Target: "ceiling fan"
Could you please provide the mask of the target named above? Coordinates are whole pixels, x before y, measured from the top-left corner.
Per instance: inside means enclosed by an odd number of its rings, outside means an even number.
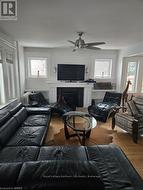
[[[95,50],[99,50],[102,49],[94,46],[96,46],[105,44],[105,42],[97,42],[85,43],[85,41],[80,37],[85,33],[83,32],[77,32],[79,36],[79,38],[74,42],[70,40],[67,41],[71,43],[75,46],[73,50],[74,51],[76,51],[78,49],[82,49],[83,48]]]

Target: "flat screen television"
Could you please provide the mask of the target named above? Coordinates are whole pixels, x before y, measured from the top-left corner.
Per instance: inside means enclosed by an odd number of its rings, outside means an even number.
[[[69,64],[58,64],[57,73],[57,80],[62,80],[77,81],[84,81],[85,69],[85,65],[81,65]]]

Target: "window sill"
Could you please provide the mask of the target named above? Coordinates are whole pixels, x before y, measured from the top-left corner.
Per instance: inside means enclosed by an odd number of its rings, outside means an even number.
[[[26,78],[31,79],[47,79],[47,75],[46,77],[33,77],[31,76]]]
[[[101,91],[99,92],[111,91],[115,91],[117,89],[92,89],[92,92],[98,92]]]
[[[103,78],[103,80],[106,79],[112,79],[112,77],[94,77],[95,80],[99,80],[98,79],[102,80]]]

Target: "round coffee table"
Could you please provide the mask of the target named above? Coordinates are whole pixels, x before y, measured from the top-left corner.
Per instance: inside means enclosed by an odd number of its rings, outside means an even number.
[[[85,144],[86,139],[90,137],[91,129],[97,126],[97,122],[95,118],[89,115],[88,113],[76,111],[71,111],[69,112],[68,112],[63,115],[64,123],[64,127],[65,135],[66,139],[69,139],[71,137],[77,136],[79,139],[80,144],[84,146]],[[71,131],[75,132],[71,134],[69,132],[69,128],[73,130]]]

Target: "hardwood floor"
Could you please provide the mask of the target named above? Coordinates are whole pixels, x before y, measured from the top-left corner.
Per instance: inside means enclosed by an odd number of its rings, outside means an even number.
[[[135,144],[132,140],[132,139],[131,135],[130,135],[121,129],[116,126],[115,129],[112,134],[113,138],[113,143],[119,146],[123,151],[136,169],[139,174],[142,178],[143,180],[143,137],[140,137],[138,143],[139,144]],[[53,139],[53,135],[59,132],[62,127],[63,129],[63,123],[62,119],[56,116],[57,117],[52,117],[51,122],[51,127],[48,134],[49,138]],[[98,126],[99,124],[101,128],[102,127],[105,128],[111,131],[111,119],[109,119],[107,123],[98,122]]]

